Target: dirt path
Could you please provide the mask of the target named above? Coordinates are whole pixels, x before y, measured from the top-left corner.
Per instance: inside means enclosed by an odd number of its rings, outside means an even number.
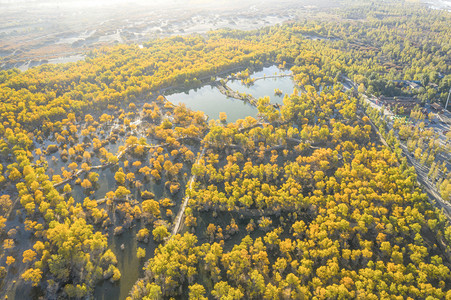
[[[179,211],[175,219],[175,223],[171,233],[171,237],[177,234],[180,229],[180,227],[186,207],[190,198],[188,195],[186,195],[181,206]],[[186,191],[190,190],[192,187],[193,182],[195,181],[196,177],[195,175],[192,175],[189,181],[188,188]],[[203,148],[198,158],[195,163],[196,164],[198,163],[200,159],[204,156],[206,148]]]

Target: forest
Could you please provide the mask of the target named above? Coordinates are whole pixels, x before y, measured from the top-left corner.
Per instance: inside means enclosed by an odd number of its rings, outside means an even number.
[[[335,8],[327,13],[334,17],[305,19],[251,31],[221,29],[204,35],[190,35],[151,40],[142,47],[122,44],[88,51],[84,60],[73,63],[39,66],[23,72],[17,69],[0,70],[0,233],[3,246],[0,252],[0,297],[20,300],[20,289],[26,298],[75,299],[93,297],[97,286],[108,281],[117,285],[124,277],[119,263],[122,254],[113,248],[113,239],[133,232],[139,248],[133,254],[140,262],[140,277],[127,293],[129,299],[451,299],[451,229],[449,216],[425,193],[414,169],[403,153],[403,144],[428,170],[428,176],[436,182],[442,201],[451,202],[451,176],[446,163],[439,162],[438,157],[450,152],[451,134],[442,145],[433,130],[407,125],[398,120],[391,127],[383,112],[369,106],[364,96],[415,96],[423,102],[445,103],[451,83],[451,15],[449,11],[433,10],[417,4],[400,2],[384,3],[366,1],[343,8]],[[165,95],[173,89],[191,89],[218,83],[219,79],[232,74],[252,86],[249,74],[270,64],[291,71],[296,87],[279,108],[271,104],[269,96],[257,99],[258,116],[228,122],[226,113],[212,121],[202,112],[169,102]],[[406,118],[416,122],[432,119],[416,107]],[[420,81],[420,89],[395,84],[397,80]],[[357,88],[345,88],[346,78],[353,82]]]

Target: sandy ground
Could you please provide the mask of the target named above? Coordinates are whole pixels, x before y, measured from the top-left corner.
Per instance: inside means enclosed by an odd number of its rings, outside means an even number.
[[[249,30],[281,23],[295,18],[301,12],[333,7],[337,1],[289,0],[276,1],[272,0],[255,1],[221,0],[217,1],[199,0],[135,1],[105,0],[79,1],[57,0],[0,0],[0,67],[5,68],[18,67],[22,70],[44,63],[53,63],[60,62],[59,58],[76,57],[92,48],[115,43],[134,43],[141,44],[157,37],[198,33],[202,34],[214,29],[227,28]]]

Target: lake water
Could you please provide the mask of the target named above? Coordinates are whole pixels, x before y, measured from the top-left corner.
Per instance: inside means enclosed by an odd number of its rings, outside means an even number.
[[[271,103],[275,104],[276,103],[282,105],[283,101],[284,95],[288,94],[288,95],[292,94],[295,86],[295,84],[292,77],[277,77],[273,78],[268,78],[255,81],[253,85],[247,86],[243,85],[239,80],[230,81],[227,85],[232,89],[241,93],[245,93],[253,95],[257,99],[262,97],[269,96]],[[276,66],[272,66],[263,69],[263,70],[255,73],[250,76],[252,78],[258,78],[271,76],[278,75],[290,75],[292,71],[286,70],[281,70]],[[282,91],[282,95],[275,95],[275,89],[278,89]]]
[[[172,94],[167,96],[167,99],[171,102],[175,104],[183,103],[189,108],[195,111],[203,111],[211,119],[219,119],[219,113],[224,111],[227,115],[227,122],[234,122],[239,119],[243,119],[248,116],[257,117],[258,112],[256,108],[249,104],[237,99],[230,98],[224,95],[215,87],[209,85],[197,89],[193,89],[188,92]]]
[[[243,119],[248,116],[257,117],[258,112],[256,108],[251,105],[240,100],[228,97],[222,94],[216,87],[208,85],[200,88],[188,90],[188,92],[176,93],[165,96],[169,101],[175,104],[183,103],[189,108],[196,111],[203,111],[211,119],[219,119],[219,112],[226,112],[228,122],[234,122],[239,119]],[[227,85],[234,90],[243,93],[250,94],[257,98],[269,96],[272,103],[283,104],[283,97],[287,94],[292,94],[295,84],[291,77],[279,77],[275,78],[269,78],[258,80],[251,86],[245,86],[238,80],[229,81]],[[283,74],[287,75],[292,73],[290,71],[278,69],[276,65],[264,69],[251,75],[251,78],[257,78],[265,76],[270,76]],[[276,87],[282,91],[282,95],[279,96],[274,94]]]

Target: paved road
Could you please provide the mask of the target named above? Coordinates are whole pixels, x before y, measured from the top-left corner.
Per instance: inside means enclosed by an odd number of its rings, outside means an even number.
[[[429,196],[428,198],[431,203],[440,209],[443,209],[444,214],[445,214],[451,223],[451,204],[443,200],[441,196],[438,192],[435,185],[430,181],[427,175],[428,173],[428,169],[419,163],[409,152],[406,146],[401,143],[401,147],[404,155],[412,166],[414,166],[417,176],[417,180],[421,185]],[[431,199],[436,200],[431,202]]]
[[[401,142],[400,144],[402,151],[403,156],[407,158],[408,162],[413,166],[416,172],[417,176],[417,181],[427,194],[429,202],[440,209],[443,209],[444,214],[448,219],[451,223],[451,204],[443,200],[435,185],[429,180],[428,175],[428,169],[424,166],[419,163],[410,153],[405,145]],[[365,101],[374,107],[376,105],[371,101],[370,101],[366,95],[362,95]],[[380,138],[384,141],[383,137]],[[391,124],[388,125],[391,127]]]
[[[403,156],[407,158],[408,162],[413,166],[416,172],[417,176],[417,181],[424,190],[428,196],[428,201],[437,208],[442,209],[445,215],[451,223],[451,203],[447,202],[443,200],[435,185],[429,180],[428,176],[428,169],[424,166],[419,163],[410,153],[407,148],[403,143],[399,143],[401,147]],[[344,85],[346,89],[349,89],[356,86],[348,77],[344,77],[345,82]],[[371,107],[379,109],[381,108],[373,102],[365,95],[361,94],[363,98]],[[390,114],[387,110],[383,110],[385,115],[390,116]],[[380,135],[382,141],[386,144],[385,139]],[[450,155],[448,154],[443,157],[447,157]],[[391,124],[388,125],[391,127]],[[373,123],[373,127],[375,127]],[[377,127],[376,130],[378,132]]]

